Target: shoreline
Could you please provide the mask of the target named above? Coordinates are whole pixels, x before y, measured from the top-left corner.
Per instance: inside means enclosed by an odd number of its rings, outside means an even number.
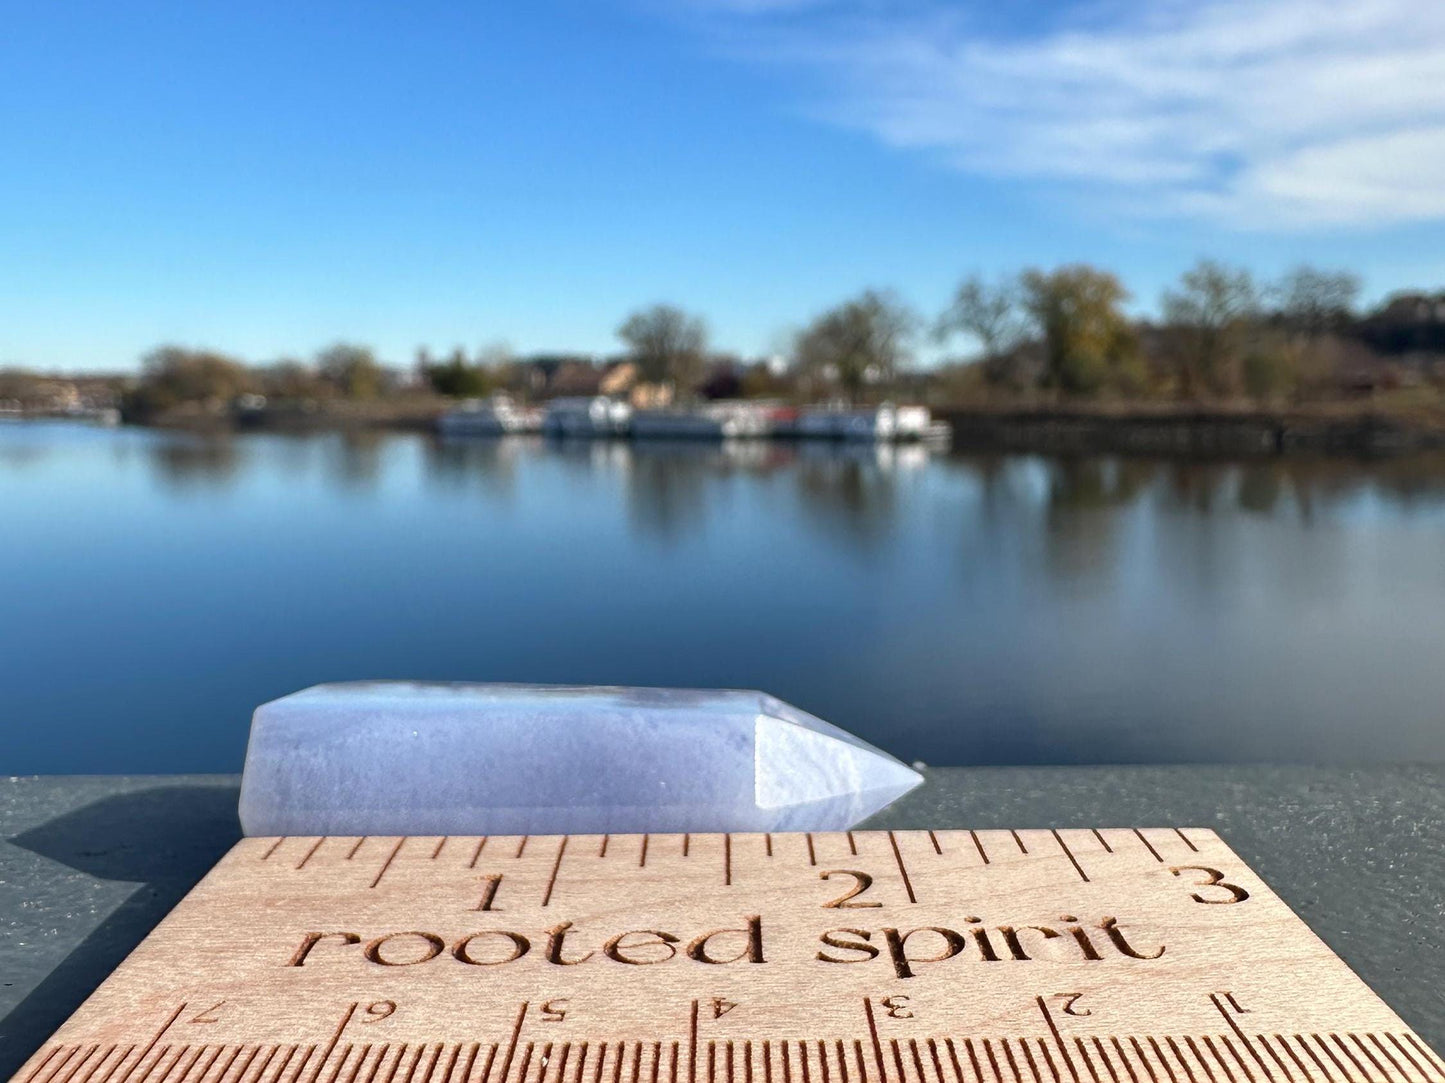
[[[1013,404],[934,406],[934,418],[949,425],[952,449],[970,452],[1155,455],[1200,458],[1272,458],[1292,455],[1387,456],[1445,449],[1445,417],[1429,411],[1340,403],[1284,408],[1186,404]],[[437,418],[457,404],[449,400],[419,398],[399,401],[282,405],[247,411],[175,411],[144,419],[125,419],[122,423],[134,427],[214,433],[251,432],[393,431],[435,433]],[[8,414],[5,420],[97,421],[70,414]],[[789,435],[748,438],[792,443],[802,438]],[[464,439],[485,440],[498,437],[475,436]]]

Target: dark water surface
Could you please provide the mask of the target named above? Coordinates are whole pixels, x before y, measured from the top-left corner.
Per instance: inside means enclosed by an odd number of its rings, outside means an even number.
[[[143,431],[0,423],[0,773],[237,771],[252,706],[316,681],[383,677],[761,687],[844,726],[909,760],[959,764],[1257,760],[1380,761],[1445,759],[1445,459],[1366,463],[1332,460],[1221,464],[767,446],[550,445],[528,440],[442,444],[418,435],[243,436],[216,440]]]

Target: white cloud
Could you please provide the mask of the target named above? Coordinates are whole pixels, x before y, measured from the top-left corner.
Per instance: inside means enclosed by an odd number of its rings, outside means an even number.
[[[1141,0],[1137,7],[1095,6],[1044,27],[998,29],[981,21],[999,17],[939,0],[840,0],[799,17],[806,0],[697,0],[713,8],[708,25],[744,56],[802,67],[820,79],[810,111],[834,123],[864,130],[891,146],[931,153],[969,173],[1055,182],[1147,215],[1198,216],[1238,227],[1313,228],[1445,219],[1445,4],[1434,0]]]

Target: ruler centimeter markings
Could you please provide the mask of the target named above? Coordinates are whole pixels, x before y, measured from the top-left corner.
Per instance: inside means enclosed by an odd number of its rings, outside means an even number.
[[[238,843],[14,1078],[21,1083],[1445,1083],[1445,1065],[1208,829],[1126,829],[742,834],[251,838]]]

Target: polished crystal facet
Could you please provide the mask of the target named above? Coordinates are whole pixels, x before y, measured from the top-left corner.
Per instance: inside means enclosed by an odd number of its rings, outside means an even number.
[[[254,714],[241,792],[240,817],[247,835],[421,835],[822,830],[843,830],[914,788],[922,777],[892,757],[808,713],[755,691],[381,682],[319,685],[263,705]]]

